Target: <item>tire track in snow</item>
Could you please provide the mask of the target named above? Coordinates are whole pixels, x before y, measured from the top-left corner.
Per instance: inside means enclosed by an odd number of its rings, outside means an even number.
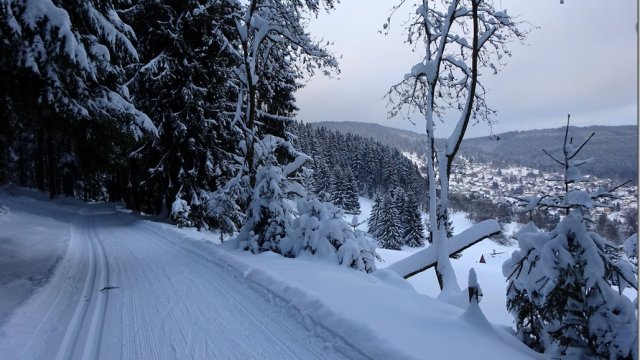
[[[129,322],[123,337],[130,337],[134,346],[123,351],[125,358],[156,352],[158,358],[239,359],[298,359],[302,358],[341,359],[346,357],[317,337],[281,307],[271,302],[255,290],[239,273],[217,262],[212,262],[199,254],[176,244],[164,234],[146,228],[143,223],[137,223],[135,227],[121,227],[109,234],[110,238],[126,245],[118,247],[119,258],[124,258],[124,251],[129,254],[129,261],[120,265],[129,278],[123,281],[128,287],[124,318],[139,316],[137,320]],[[140,293],[145,299],[131,297],[132,292]],[[151,306],[156,308],[153,314],[147,311]],[[134,276],[148,279],[133,281]]]
[[[162,243],[167,244],[179,251],[187,254],[194,259],[194,263],[200,263],[204,262],[214,265],[224,271],[225,275],[242,282],[246,283],[247,290],[264,298],[264,302],[280,308],[278,312],[282,315],[291,318],[303,327],[306,331],[331,344],[334,351],[347,358],[356,359],[369,359],[369,357],[346,339],[302,312],[276,293],[251,280],[219,259],[209,257],[195,249],[171,239],[169,234],[161,232],[157,229],[153,228],[150,223],[144,223],[136,228],[156,236],[153,237],[162,239]],[[295,338],[301,336],[285,326],[281,326],[282,331]],[[236,305],[248,312],[252,310],[246,302],[236,301]],[[261,319],[257,319],[256,325],[264,331],[266,330],[266,323]],[[188,278],[194,285],[204,291],[202,284],[189,276]],[[235,300],[231,293],[224,287],[217,288],[230,298]],[[281,342],[277,339],[271,339],[282,345],[287,350],[287,342]],[[317,356],[321,358],[326,357],[318,351]],[[274,322],[279,322],[278,317],[273,317]]]
[[[97,359],[102,341],[102,333],[106,314],[109,291],[107,290],[102,291],[103,288],[110,286],[109,280],[109,270],[108,263],[103,244],[97,234],[95,223],[95,216],[90,216],[90,232],[88,237],[91,239],[96,250],[97,264],[97,272],[95,278],[98,284],[94,284],[94,292],[97,298],[92,316],[82,357],[84,359]]]
[[[107,261],[104,249],[95,231],[95,226],[92,214],[82,214],[81,231],[82,239],[72,239],[72,241],[85,241],[88,251],[88,265],[87,274],[71,320],[68,325],[57,352],[55,359],[60,360],[78,358],[95,359],[99,353],[103,327],[106,310],[107,294],[100,293],[100,285],[107,286],[109,277]]]

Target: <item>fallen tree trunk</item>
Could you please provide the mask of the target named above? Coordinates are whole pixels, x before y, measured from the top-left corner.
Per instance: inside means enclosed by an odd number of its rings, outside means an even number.
[[[485,220],[458,234],[447,240],[450,255],[456,254],[481,241],[491,236],[497,235],[502,231],[497,221],[493,220]],[[430,246],[394,263],[386,268],[395,272],[399,275],[406,279],[430,268],[437,264],[437,250],[435,246]]]

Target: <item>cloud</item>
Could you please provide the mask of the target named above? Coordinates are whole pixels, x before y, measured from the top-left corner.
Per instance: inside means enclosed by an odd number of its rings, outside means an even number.
[[[481,79],[490,90],[487,99],[490,106],[498,111],[494,133],[507,129],[523,129],[560,126],[569,111],[585,119],[585,123],[616,124],[637,122],[637,39],[636,25],[637,3],[632,1],[568,0],[562,5],[557,1],[521,0],[502,0],[500,5],[521,18],[541,28],[532,32],[527,41],[529,45],[512,44],[513,57],[507,60],[507,66],[496,76],[488,74]],[[391,35],[385,36],[378,33],[388,15],[392,3],[382,0],[368,0],[364,6],[362,1],[342,0],[333,14],[325,14],[311,24],[311,31],[316,37],[335,42],[334,50],[342,55],[340,80],[331,80],[316,76],[298,93],[299,117],[304,121],[353,121],[374,122],[405,129],[422,130],[424,126],[420,118],[416,127],[404,119],[386,119],[386,101],[382,99],[392,84],[401,80],[403,76],[422,57],[405,44],[401,24],[411,10],[405,6],[406,15],[399,12],[393,20]],[[487,135],[492,130],[485,123],[469,128],[469,136]],[[453,124],[440,125],[440,132],[446,132]],[[458,118],[451,113],[447,121],[454,121]]]

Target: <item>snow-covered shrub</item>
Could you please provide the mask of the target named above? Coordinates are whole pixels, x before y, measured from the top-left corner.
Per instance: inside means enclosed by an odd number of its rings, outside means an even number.
[[[531,224],[519,232],[516,237],[520,248],[503,264],[503,274],[508,278],[507,307],[516,319],[516,328],[525,343],[536,350],[564,358],[580,358],[637,359],[638,332],[636,311],[632,303],[622,292],[627,286],[637,290],[637,279],[632,266],[617,246],[588,229],[590,210],[593,206],[602,205],[601,201],[611,196],[609,192],[600,189],[593,192],[588,192],[579,188],[570,189],[570,185],[586,180],[576,167],[587,162],[573,159],[588,141],[575,148],[568,139],[568,122],[563,150],[564,158],[560,161],[547,152],[556,162],[565,165],[565,193],[524,199],[525,210],[537,207],[547,207],[564,210],[565,216],[551,232],[541,232]]]
[[[290,257],[298,257],[305,252],[360,271],[371,272],[375,270],[376,244],[361,232],[352,230],[350,225],[343,219],[344,211],[329,203],[322,202],[307,192],[297,179],[291,177],[302,165],[306,157],[300,155],[295,161],[284,167],[275,164],[265,165],[259,168],[246,222],[240,231],[238,237],[240,247],[255,253],[271,251]]]
[[[560,222],[556,229],[549,233],[539,231],[531,225],[516,235],[520,249],[514,252],[511,258],[503,264],[503,273],[508,278],[507,307],[514,316],[519,335],[526,344],[536,350],[564,356],[579,354],[586,356],[625,358],[632,356],[636,358],[637,319],[633,303],[620,292],[627,286],[636,287],[637,280],[629,267],[623,267],[624,263],[612,259],[605,249],[609,244],[597,234],[588,231],[578,211],[574,211]],[[618,279],[618,289],[613,288],[614,279]]]
[[[187,227],[192,225],[189,214],[190,214],[190,208],[185,200],[181,199],[178,193],[175,198],[175,201],[172,203],[170,216],[172,221],[179,227]]]
[[[376,246],[373,240],[360,231],[354,231],[351,227],[343,218],[343,211],[330,203],[322,202],[312,196],[298,199],[297,204],[298,216],[294,219],[289,228],[286,248],[289,252],[284,255],[297,256],[304,251],[321,257],[331,259],[341,265],[369,273],[375,271]]]

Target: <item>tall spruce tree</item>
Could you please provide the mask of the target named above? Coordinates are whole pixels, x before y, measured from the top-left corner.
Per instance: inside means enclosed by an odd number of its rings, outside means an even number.
[[[3,112],[16,114],[20,123],[11,125],[14,136],[33,140],[35,147],[16,149],[21,167],[26,163],[32,163],[23,169],[39,189],[49,191],[52,198],[61,192],[71,195],[84,192],[86,199],[89,192],[99,192],[106,186],[114,194],[119,192],[117,174],[126,164],[121,160],[132,148],[134,140],[145,133],[156,134],[156,129],[147,116],[130,103],[128,90],[124,83],[123,68],[138,58],[132,42],[134,35],[130,27],[119,18],[117,9],[111,1],[82,1],[18,0],[2,3],[2,32],[7,34],[6,52],[0,65],[14,67],[11,71],[4,73]]]
[[[173,220],[180,225],[207,227],[216,223],[207,213],[206,204],[210,192],[215,191],[223,180],[230,177],[232,170],[229,166],[235,140],[231,123],[235,94],[232,71],[239,61],[234,48],[235,25],[229,16],[239,8],[232,3],[188,1],[144,0],[138,2],[125,13],[132,24],[137,35],[141,63],[130,68],[131,86],[136,94],[135,103],[153,119],[159,129],[159,138],[148,140],[132,157],[132,176],[139,181],[132,182],[133,190],[138,196],[135,202],[132,198],[131,206],[151,213],[169,212]]]
[[[317,197],[322,201],[328,201],[331,196],[331,176],[329,168],[323,158],[319,155],[314,159],[313,168],[313,190]]]
[[[396,250],[400,250],[403,243],[402,238],[401,214],[397,210],[395,203],[395,199],[391,197],[391,195],[387,193],[384,197],[382,202],[380,216],[378,222],[377,239],[381,248]]]
[[[376,239],[377,239],[380,231],[381,225],[382,212],[383,200],[382,196],[380,194],[376,194],[369,217],[367,220],[368,231],[369,235]]]
[[[347,213],[354,214],[360,214],[360,207],[358,195],[357,183],[355,179],[354,175],[350,167],[347,167],[344,173],[344,187],[343,191],[344,195],[343,202],[343,208]]]
[[[403,236],[404,244],[411,247],[422,247],[425,243],[425,236],[424,232],[425,230],[418,207],[418,204],[413,194],[407,194],[403,210],[403,221],[404,227]]]

